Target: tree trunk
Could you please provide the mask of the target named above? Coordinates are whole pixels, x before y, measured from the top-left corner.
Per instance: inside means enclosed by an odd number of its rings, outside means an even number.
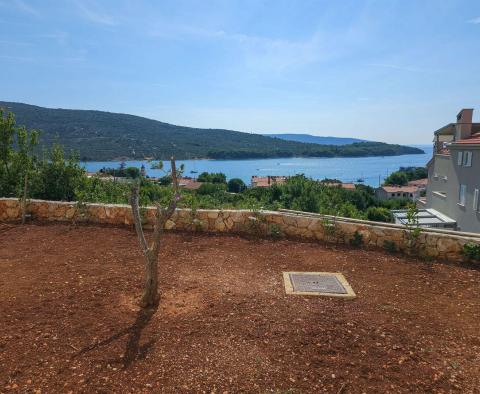
[[[150,253],[144,257],[146,258],[145,265],[145,280],[143,294],[140,303],[142,308],[149,307],[153,306],[157,304],[159,300],[158,287],[158,255],[156,256]]]
[[[143,230],[139,204],[139,183],[134,185],[130,199],[136,232],[145,260],[144,274],[145,274],[143,294],[139,305],[144,308],[152,307],[157,305],[159,300],[158,285],[158,258],[160,247],[161,238],[166,221],[172,216],[175,211],[177,202],[181,199],[178,190],[178,184],[175,161],[172,157],[171,164],[174,195],[167,209],[161,207],[157,204],[156,211],[155,222],[151,245],[148,246]]]

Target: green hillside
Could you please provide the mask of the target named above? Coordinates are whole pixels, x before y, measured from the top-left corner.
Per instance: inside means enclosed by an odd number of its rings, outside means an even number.
[[[91,160],[140,159],[146,157],[153,157],[157,159],[168,159],[172,154],[178,159],[208,158],[213,159],[238,159],[288,157],[336,157],[385,156],[424,153],[419,149],[410,147],[374,142],[365,142],[339,146],[295,142],[260,135],[220,129],[201,129],[174,125],[133,115],[87,110],[51,109],[20,103],[0,102],[0,107],[15,114],[17,124],[41,130],[41,144],[48,146],[55,142],[59,142],[68,150],[78,151],[82,160]]]

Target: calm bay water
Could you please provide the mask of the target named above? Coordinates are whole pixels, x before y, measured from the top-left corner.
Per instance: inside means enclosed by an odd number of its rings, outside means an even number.
[[[245,160],[186,160],[177,162],[186,166],[184,175],[194,177],[202,172],[224,172],[228,178],[241,178],[246,184],[250,184],[251,176],[256,175],[260,176],[273,175],[287,175],[304,174],[308,177],[316,179],[332,178],[339,179],[344,182],[354,182],[361,178],[365,180],[365,184],[376,187],[389,174],[402,166],[425,166],[432,156],[432,145],[413,145],[424,150],[426,154],[379,157],[345,158],[285,158]],[[104,167],[118,167],[120,162],[86,162],[81,164],[89,171],[95,172]],[[126,165],[138,167],[144,164],[147,171],[147,175],[157,177],[165,175],[161,170],[154,170],[150,168],[151,164],[146,161],[125,161]],[[164,162],[165,170],[169,169],[169,162]]]

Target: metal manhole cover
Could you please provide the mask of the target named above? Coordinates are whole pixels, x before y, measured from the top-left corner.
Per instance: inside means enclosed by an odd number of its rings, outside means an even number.
[[[316,275],[302,274],[290,273],[290,278],[294,291],[305,292],[335,293],[340,294],[346,294],[347,292],[335,275]]]
[[[355,298],[355,294],[343,275],[340,273],[314,272],[283,272],[286,294],[313,295],[321,295],[348,298]]]

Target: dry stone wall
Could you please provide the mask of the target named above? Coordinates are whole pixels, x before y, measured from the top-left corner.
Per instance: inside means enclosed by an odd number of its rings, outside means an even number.
[[[386,242],[394,245],[398,250],[409,251],[408,236],[403,226],[388,224],[383,225],[370,222],[343,218],[334,218],[317,215],[298,214],[291,212],[280,212],[268,211],[254,212],[247,210],[198,210],[193,212],[188,209],[178,209],[166,225],[167,230],[200,231],[226,233],[248,233],[260,236],[283,236],[339,243],[349,243],[356,231],[361,235],[365,246],[383,248]],[[36,200],[29,200],[28,211],[33,220],[45,221],[82,222],[117,225],[134,225],[130,207],[126,205],[100,204],[80,204],[73,202],[63,202]],[[425,256],[451,261],[461,261],[463,246],[470,241],[480,245],[480,235],[450,232],[438,230],[423,230],[418,237],[414,251]],[[18,199],[0,198],[0,221],[15,221],[20,219],[20,204]],[[142,208],[145,227],[152,227],[155,208]]]

